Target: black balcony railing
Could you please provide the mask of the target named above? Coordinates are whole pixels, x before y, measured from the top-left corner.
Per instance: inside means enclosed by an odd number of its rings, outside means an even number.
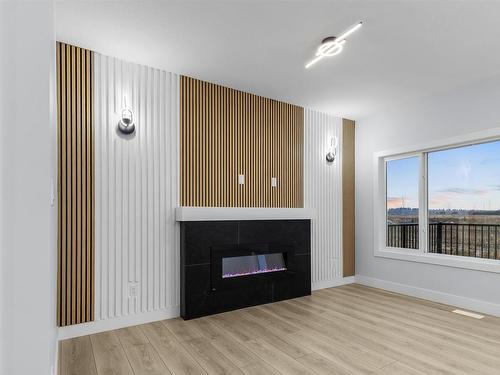
[[[415,249],[419,249],[419,231],[417,223],[407,223],[403,224],[389,224],[387,230],[387,242],[388,246],[393,247]]]
[[[463,224],[440,222],[429,224],[429,252],[434,253],[465,256],[492,259],[500,259],[500,225],[492,224]],[[419,245],[418,238],[418,224],[414,223],[407,224],[389,224],[387,230],[387,245],[391,247],[418,249]]]

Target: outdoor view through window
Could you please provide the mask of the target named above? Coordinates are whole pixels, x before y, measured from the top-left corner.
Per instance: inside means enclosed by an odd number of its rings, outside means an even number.
[[[427,158],[428,206],[428,251],[434,253],[494,259],[500,259],[500,141],[491,142],[432,152],[423,155]],[[393,247],[418,249],[418,157],[387,161],[387,245]],[[416,240],[413,231],[417,231]]]
[[[419,235],[418,224],[419,211],[418,206],[418,191],[419,157],[406,158],[388,161],[386,173],[387,177],[386,185],[387,187],[387,246],[394,247],[419,249],[418,233]]]

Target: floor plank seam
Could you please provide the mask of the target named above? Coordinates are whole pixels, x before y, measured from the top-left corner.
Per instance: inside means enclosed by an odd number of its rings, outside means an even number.
[[[156,353],[169,373],[171,375],[173,374],[172,370],[170,369],[163,359],[163,358],[158,351],[156,347],[155,347],[146,333],[145,331],[144,333],[143,325],[141,325],[137,327],[143,334],[146,338],[148,342],[151,347]]]
[[[395,363],[399,363],[399,361],[398,360],[394,360],[393,362],[387,364],[382,366],[382,367],[379,368],[380,370],[386,368],[386,367],[394,365]]]
[[[270,363],[268,362],[256,353],[249,348],[246,342],[242,340],[238,340],[230,331],[229,333],[235,340],[240,341],[241,344],[251,352],[255,356],[279,373],[280,374],[285,375],[287,374],[284,374],[278,369]],[[216,322],[214,324],[218,326],[220,330],[221,329],[227,331],[225,328]]]
[[[91,348],[92,356],[93,359],[96,372],[97,375],[98,375],[97,360],[96,362],[95,355],[93,345],[90,335],[88,337],[90,344]]]
[[[124,346],[122,341],[119,335],[116,335],[116,337],[124,353],[125,357],[126,358],[131,370],[134,375],[137,375],[136,372],[133,367],[128,354],[127,355],[127,350],[125,350],[125,346]],[[114,331],[113,334],[115,334]]]

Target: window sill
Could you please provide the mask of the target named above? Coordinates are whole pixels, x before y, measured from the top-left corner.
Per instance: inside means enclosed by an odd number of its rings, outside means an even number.
[[[407,261],[431,264],[449,267],[473,270],[487,272],[500,273],[500,260],[474,258],[463,256],[448,255],[444,254],[423,253],[418,250],[405,249],[399,248],[389,248],[385,247],[374,252],[375,257],[380,257],[393,259]]]

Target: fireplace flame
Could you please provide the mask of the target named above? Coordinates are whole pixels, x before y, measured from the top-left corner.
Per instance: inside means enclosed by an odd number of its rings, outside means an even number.
[[[284,271],[288,270],[287,269],[286,267],[281,267],[277,266],[277,267],[261,269],[256,269],[238,272],[239,273],[226,273],[222,275],[222,278],[231,278],[250,275],[266,273]]]

